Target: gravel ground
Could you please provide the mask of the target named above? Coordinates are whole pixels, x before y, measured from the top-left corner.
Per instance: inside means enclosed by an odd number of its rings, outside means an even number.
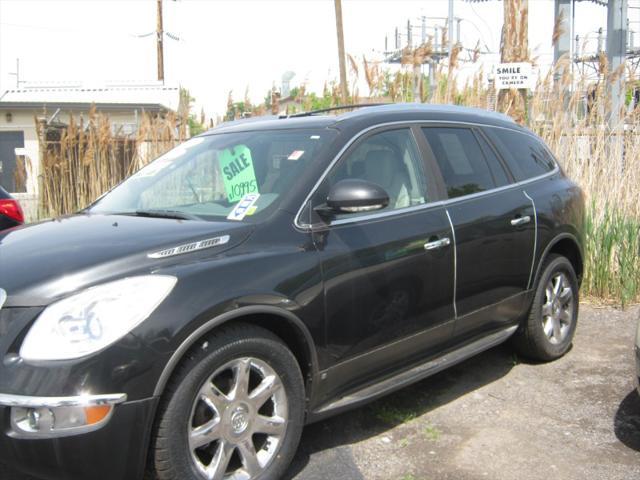
[[[563,359],[547,364],[532,364],[517,358],[507,345],[503,345],[365,407],[307,427],[289,478],[297,480],[335,479],[405,480],[449,479],[454,480],[493,479],[546,480],[550,478],[620,480],[640,479],[640,400],[634,385],[635,367],[633,349],[636,322],[640,316],[640,308],[636,307],[624,311],[582,306],[574,347]]]
[[[624,311],[582,306],[574,347],[564,358],[549,364],[533,364],[518,359],[506,345],[495,348],[450,369],[362,408],[307,427],[287,480],[431,480],[517,479],[521,480],[576,479],[627,480],[640,478],[640,399],[635,389],[633,343],[636,323],[640,315],[640,308],[636,307]],[[8,472],[0,466],[0,480],[27,480]]]

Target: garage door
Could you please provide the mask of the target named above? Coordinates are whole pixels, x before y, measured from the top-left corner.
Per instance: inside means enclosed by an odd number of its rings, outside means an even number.
[[[6,190],[10,192],[15,192],[15,179],[14,175],[16,166],[15,148],[24,147],[24,136],[23,132],[0,132],[0,185]]]

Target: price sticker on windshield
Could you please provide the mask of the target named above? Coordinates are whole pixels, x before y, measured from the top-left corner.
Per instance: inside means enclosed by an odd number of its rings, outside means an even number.
[[[239,145],[232,148],[222,151],[219,157],[219,162],[223,175],[224,186],[227,196],[228,202],[235,202],[249,194],[259,193],[250,149],[244,145]]]
[[[244,195],[240,201],[232,210],[227,217],[228,220],[232,220],[239,221],[243,219],[246,215],[252,215],[255,211],[257,207],[254,205],[260,196],[259,194],[248,194]]]

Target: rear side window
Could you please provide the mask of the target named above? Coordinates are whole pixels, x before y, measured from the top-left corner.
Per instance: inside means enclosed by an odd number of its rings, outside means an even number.
[[[515,131],[506,129],[486,128],[485,130],[509,165],[516,180],[520,181],[539,176],[552,171],[555,167],[555,161],[542,141],[533,136]]]
[[[505,173],[494,154],[490,159],[486,158],[483,149],[472,130],[465,128],[443,127],[426,127],[422,130],[434,155],[443,177],[449,199],[488,190],[508,183]]]

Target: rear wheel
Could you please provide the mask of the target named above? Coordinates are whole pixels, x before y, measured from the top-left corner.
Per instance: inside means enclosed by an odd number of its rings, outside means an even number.
[[[161,404],[152,451],[153,467],[159,480],[194,480],[198,479],[255,480],[278,478],[283,475],[297,448],[303,424],[304,412],[304,390],[302,376],[296,359],[279,338],[262,328],[246,325],[236,325],[221,331],[202,343],[182,365],[169,386]]]
[[[529,315],[519,328],[514,338],[514,343],[519,353],[525,356],[536,360],[549,361],[561,357],[570,349],[577,324],[579,297],[578,281],[572,265],[568,259],[562,256],[553,254],[549,257],[545,263],[537,283],[535,295]]]

